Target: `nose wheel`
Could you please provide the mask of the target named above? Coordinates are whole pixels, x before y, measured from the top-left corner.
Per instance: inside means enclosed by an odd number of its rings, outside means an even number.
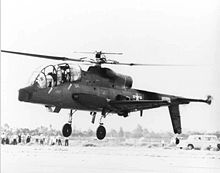
[[[106,131],[105,127],[101,124],[100,125],[97,129],[96,134],[97,138],[100,140],[104,139],[106,135]]]

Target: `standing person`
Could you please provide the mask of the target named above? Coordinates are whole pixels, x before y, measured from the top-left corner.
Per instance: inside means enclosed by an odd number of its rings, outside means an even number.
[[[58,143],[59,141],[59,139],[57,135],[56,138],[56,145],[60,144]]]
[[[42,133],[40,136],[40,144],[43,145],[45,140],[44,137],[44,135]]]
[[[26,142],[27,143],[29,143],[31,139],[30,135],[27,135]]]
[[[58,145],[61,145],[62,146],[61,136],[59,134],[58,136]]]
[[[23,132],[21,135],[21,143],[24,144],[25,144],[25,134]]]
[[[54,136],[51,136],[50,139],[51,143],[50,141],[50,145],[55,145],[56,144],[56,140]]]
[[[164,147],[165,146],[165,142],[162,138],[161,142],[161,146]]]
[[[15,145],[17,145],[17,135],[15,133],[13,136],[13,140],[12,144]]]
[[[40,141],[40,136],[38,135],[36,135],[35,137],[35,141],[38,145]]]
[[[69,137],[65,137],[65,146],[69,146]]]
[[[1,134],[1,144],[3,144],[3,146],[6,142],[6,136],[4,132]]]
[[[21,143],[21,134],[18,134],[18,143]]]
[[[10,144],[10,141],[8,136],[6,136],[6,141],[5,139],[6,144]]]

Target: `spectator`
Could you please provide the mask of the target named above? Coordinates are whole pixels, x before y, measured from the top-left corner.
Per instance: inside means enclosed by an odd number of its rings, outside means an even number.
[[[6,144],[8,145],[10,143],[9,138],[7,135],[6,140]]]
[[[31,139],[31,138],[28,134],[26,141],[26,143],[29,143]]]
[[[61,145],[62,146],[61,136],[59,134],[57,138],[58,140],[58,145]]]
[[[13,145],[17,145],[17,136],[18,135],[14,134],[12,140],[13,138],[12,143]]]
[[[42,133],[40,136],[40,144],[43,145],[45,140],[44,136],[43,135]]]
[[[6,141],[6,136],[4,132],[1,134],[1,144],[3,144],[4,145]]]
[[[62,142],[60,138],[58,141],[58,145],[61,145],[62,147]]]
[[[51,136],[50,139],[50,145],[55,145],[56,144],[56,140],[54,136]]]
[[[161,142],[161,146],[164,147],[165,146],[165,142],[162,138]]]
[[[19,134],[18,137],[18,143],[21,143],[21,134]]]
[[[65,137],[65,146],[69,146],[69,137]]]
[[[21,141],[24,145],[25,143],[25,136],[22,132],[21,137]]]

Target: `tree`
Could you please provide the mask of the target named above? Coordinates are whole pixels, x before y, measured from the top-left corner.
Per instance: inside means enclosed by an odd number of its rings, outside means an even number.
[[[132,137],[132,133],[128,131],[124,132],[125,139],[126,138],[131,138]]]
[[[124,132],[122,127],[121,126],[118,134],[118,137],[123,138],[124,136]]]
[[[9,126],[7,123],[5,123],[3,128],[7,130],[9,130],[10,127]]]
[[[134,138],[138,138],[143,137],[143,130],[142,126],[138,124],[136,128],[136,129],[133,130],[133,136]]]
[[[118,135],[116,130],[114,129],[113,129],[109,132],[109,136],[112,137],[117,137]]]
[[[89,129],[88,128],[86,136],[89,137],[95,136],[93,135],[95,134],[93,130]]]
[[[143,131],[143,137],[147,138],[151,136],[150,135],[149,131],[145,128]]]

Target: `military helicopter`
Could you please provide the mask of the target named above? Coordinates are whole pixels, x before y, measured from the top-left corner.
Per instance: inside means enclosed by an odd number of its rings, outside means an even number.
[[[125,65],[134,66],[142,65],[149,66],[154,66],[156,65],[163,66],[163,64],[147,64],[127,63],[123,63],[113,60],[107,59],[105,55],[120,55],[123,53],[111,53],[99,51],[91,52],[78,52],[81,53],[90,53],[95,54],[95,59],[90,59],[86,57],[78,59],[56,56],[45,55],[2,50],[1,52],[34,57],[65,61],[71,61],[90,64],[90,65],[87,71],[82,70],[79,65],[64,62],[56,65],[48,65],[39,71],[39,72],[31,85],[20,89],[18,97],[19,101],[41,104],[45,106],[51,112],[59,113],[61,109],[69,109],[70,111],[68,123],[64,124],[62,131],[63,136],[68,137],[72,134],[72,115],[78,110],[89,111],[92,118],[92,123],[95,122],[97,112],[101,112],[101,118],[96,133],[97,138],[100,140],[104,139],[106,135],[106,130],[102,122],[102,118],[104,118],[110,113],[116,114],[124,117],[128,117],[129,113],[139,111],[141,116],[143,116],[143,110],[167,106],[169,111],[170,116],[174,133],[176,136],[181,133],[181,122],[179,109],[179,105],[184,104],[188,104],[191,102],[203,102],[211,105],[212,96],[207,96],[207,99],[197,99],[187,98],[171,95],[141,90],[132,88],[133,81],[132,77],[114,72],[114,71],[109,68],[102,67],[102,64]],[[179,139],[176,137],[176,143],[179,144]]]

